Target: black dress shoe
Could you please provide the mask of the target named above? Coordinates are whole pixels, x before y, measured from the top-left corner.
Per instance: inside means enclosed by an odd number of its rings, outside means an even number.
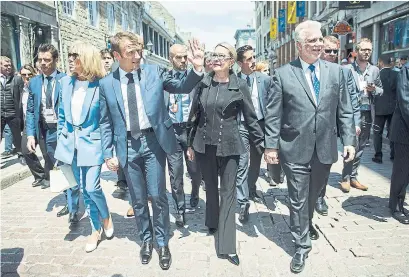
[[[317,230],[312,226],[314,225],[310,225],[309,227],[309,231],[310,239],[313,240],[317,240],[319,238],[319,234]]]
[[[317,213],[322,214],[320,215],[327,216],[328,214],[328,207],[326,203],[324,198],[323,197],[319,197],[316,203],[315,209]]]
[[[68,221],[71,224],[77,224],[79,221],[77,213],[70,213]]]
[[[308,254],[304,254],[296,253],[293,257],[290,266],[290,268],[293,273],[298,273],[302,272],[305,266],[305,260],[308,256]]]
[[[396,211],[392,213],[392,217],[398,221],[402,224],[409,224],[409,218],[405,213],[398,211]]]
[[[119,190],[126,191],[128,187],[126,181],[122,180],[121,180],[117,182],[116,186],[117,186]]]
[[[249,199],[257,203],[262,204],[264,203],[262,198],[257,195],[256,193],[252,193],[249,198],[251,198]]]
[[[169,249],[168,246],[164,246],[166,247],[161,247],[159,250],[159,263],[160,267],[164,270],[168,270],[170,268],[172,260],[171,258],[171,254]]]
[[[208,228],[208,232],[211,236],[212,235],[217,232],[217,228]]]
[[[42,182],[41,189],[45,189],[50,187],[50,181],[45,180]]]
[[[278,185],[271,177],[269,180],[269,185],[273,187],[276,187]]]
[[[251,204],[247,203],[243,206],[242,205],[239,216],[239,221],[242,223],[246,223],[248,221],[249,217],[249,209],[250,205]]]
[[[38,179],[36,180],[32,183],[32,187],[42,186],[44,180],[42,179]]]
[[[184,227],[185,223],[185,219],[184,214],[178,214],[175,216],[176,222],[176,226],[181,228]]]
[[[373,156],[372,161],[379,164],[382,164],[382,158],[378,157],[374,157]]]
[[[191,194],[190,203],[191,208],[193,208],[197,207],[199,201],[199,197],[197,196],[192,196]]]
[[[226,259],[231,263],[237,266],[239,266],[240,263],[239,258],[237,255],[237,254],[232,256],[225,254],[220,254],[222,255],[217,256],[222,259]]]
[[[144,242],[140,250],[140,255],[141,263],[144,264],[148,264],[150,261],[152,257],[152,255],[153,245],[151,241],[148,241]]]
[[[57,217],[59,217],[67,215],[69,213],[68,204],[67,204],[57,213]]]

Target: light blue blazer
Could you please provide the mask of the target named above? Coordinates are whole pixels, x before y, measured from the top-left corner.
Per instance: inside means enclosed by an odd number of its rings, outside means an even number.
[[[99,126],[100,116],[99,91],[99,80],[89,83],[88,89],[83,104],[79,125],[73,125],[71,110],[71,101],[76,78],[67,76],[61,79],[60,94],[59,92],[60,101],[58,121],[57,146],[54,158],[67,164],[72,164],[74,156],[75,144],[75,136],[78,135],[77,152],[77,166],[93,166],[100,165],[104,162],[102,150],[100,130]]]

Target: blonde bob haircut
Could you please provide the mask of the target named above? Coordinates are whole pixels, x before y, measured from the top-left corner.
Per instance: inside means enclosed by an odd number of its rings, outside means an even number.
[[[235,61],[237,60],[237,53],[234,47],[228,43],[227,42],[223,42],[218,44],[215,46],[215,48],[220,47],[222,47],[228,50],[232,59]]]
[[[82,68],[82,72],[81,77],[84,78],[90,82],[104,77],[105,73],[101,65],[102,61],[101,57],[100,52],[96,47],[86,42],[77,41],[72,44],[69,50],[69,55],[76,55],[76,62],[79,61]],[[76,73],[72,74],[77,77],[78,77]]]
[[[267,61],[259,61],[261,62],[257,62],[255,67],[255,71],[262,72],[265,70],[268,70],[269,69],[269,65]]]

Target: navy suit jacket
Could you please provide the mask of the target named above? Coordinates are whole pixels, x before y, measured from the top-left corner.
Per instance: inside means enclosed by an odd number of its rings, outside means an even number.
[[[30,80],[28,88],[29,90],[29,95],[27,104],[26,121],[26,130],[27,136],[34,136],[39,138],[39,124],[41,111],[40,110],[42,95],[43,79],[43,75],[39,75],[34,77]],[[54,109],[57,116],[58,116],[58,112],[60,83],[60,79],[67,75],[57,71],[53,95],[54,93]]]
[[[203,77],[198,75],[193,70],[188,73],[186,77],[181,80],[176,80],[164,69],[156,65],[142,64],[140,70],[140,83],[141,93],[146,114],[155,133],[158,142],[164,151],[168,154],[176,153],[176,140],[171,119],[165,106],[164,99],[164,90],[173,93],[188,94]],[[100,124],[103,155],[104,159],[113,158],[113,151],[115,146],[116,154],[122,167],[126,166],[127,160],[127,131],[125,110],[121,88],[119,69],[100,80],[100,103],[101,115]]]
[[[409,145],[409,65],[408,63],[403,66],[401,70],[398,74],[397,89],[397,103],[391,124],[391,129],[390,138],[392,142],[399,143]]]

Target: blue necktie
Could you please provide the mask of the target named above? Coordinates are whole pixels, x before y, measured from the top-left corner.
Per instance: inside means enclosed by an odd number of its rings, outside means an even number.
[[[320,83],[315,73],[315,66],[312,64],[308,67],[311,71],[311,79],[313,86],[316,98],[316,99],[317,105],[319,100]]]

